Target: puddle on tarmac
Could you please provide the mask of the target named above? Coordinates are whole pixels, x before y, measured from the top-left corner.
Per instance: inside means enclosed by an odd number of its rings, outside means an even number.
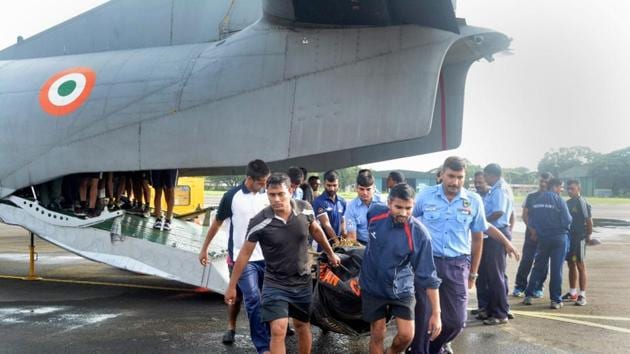
[[[101,322],[118,317],[118,314],[95,313],[77,313],[70,307],[38,307],[28,306],[26,307],[20,307],[0,308],[0,324],[13,324],[28,323],[32,325],[53,325],[61,327],[68,331],[91,325],[95,325]]]
[[[593,220],[593,226],[597,228],[609,228],[622,229],[626,229],[630,232],[630,221],[623,220],[611,219],[596,218],[594,219]]]

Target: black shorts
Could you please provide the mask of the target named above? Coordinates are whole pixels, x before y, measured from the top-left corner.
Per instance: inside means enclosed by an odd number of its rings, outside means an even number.
[[[145,180],[149,180],[150,176],[149,175],[149,171],[143,170],[141,171],[133,171],[132,174],[132,178],[136,183],[140,183]]]
[[[416,300],[414,296],[400,299],[385,299],[373,297],[363,292],[361,294],[363,318],[366,322],[372,322],[392,316],[406,320],[414,320],[414,312]]]
[[[284,289],[271,286],[263,286],[262,295],[262,322],[269,322],[278,319],[291,317],[302,322],[310,322],[310,308],[312,297],[312,290],[310,286],[300,288],[288,289]]]
[[[166,170],[152,170],[150,176],[151,174],[151,185],[155,188],[173,188],[177,186],[178,170],[176,169],[170,169]]]
[[[586,239],[579,236],[575,237],[576,236],[570,236],[569,245],[569,249],[566,256],[567,261],[579,262],[583,262],[585,259],[586,243]]]

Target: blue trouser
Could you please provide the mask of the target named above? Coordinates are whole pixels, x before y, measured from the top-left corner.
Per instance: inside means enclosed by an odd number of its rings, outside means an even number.
[[[487,266],[489,255],[487,250],[487,246],[489,237],[485,237],[483,241],[482,252],[482,256],[480,262],[478,273],[478,277],[475,284],[478,304],[478,309],[487,309],[489,304],[489,296],[488,281],[485,270],[483,269]]]
[[[538,245],[537,241],[533,241],[529,236],[526,235],[522,250],[521,258],[516,276],[515,283],[515,288],[522,290],[526,289],[528,284],[528,278],[530,275],[536,254],[536,252]],[[546,267],[538,288],[534,289],[542,291],[543,284],[546,280],[548,271]]]
[[[482,258],[479,270],[479,282],[482,287],[481,295],[478,292],[478,299],[480,308],[486,309],[486,313],[490,316],[501,319],[506,318],[509,310],[509,305],[507,299],[508,287],[507,289],[506,266],[506,255],[504,246],[499,242],[489,237],[483,240],[483,247]],[[511,235],[508,228],[500,228],[499,230],[509,239],[511,239]]]
[[[561,302],[561,290],[563,265],[567,250],[568,242],[568,236],[564,234],[562,235],[539,235],[537,252],[532,272],[529,283],[525,291],[526,296],[533,296],[534,290],[541,288],[548,266],[550,275],[549,290],[551,301],[557,302]]]
[[[261,294],[263,283],[265,267],[264,261],[252,261],[247,264],[238,282],[238,286],[242,292],[250,327],[250,335],[253,343],[259,354],[269,350],[270,346],[270,332],[268,324],[262,322],[261,309]]]
[[[430,337],[427,333],[429,320],[431,313],[431,307],[424,288],[416,287],[415,330],[415,336],[410,348],[410,353],[437,353],[441,352],[443,345],[453,340],[464,328],[467,315],[468,294],[467,290],[470,266],[470,259],[466,256],[452,258],[434,258],[435,265],[438,277],[442,280],[439,290],[441,311],[442,329],[441,333],[434,341],[430,341]]]

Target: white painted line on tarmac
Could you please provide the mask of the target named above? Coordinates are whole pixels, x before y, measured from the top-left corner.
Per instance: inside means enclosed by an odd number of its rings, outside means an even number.
[[[512,312],[515,314],[526,316],[551,320],[569,323],[582,325],[590,327],[600,328],[617,332],[623,333],[630,334],[630,329],[626,328],[619,327],[607,325],[584,321],[568,318],[567,314],[563,314],[566,316],[560,316],[557,314],[553,314],[537,312],[523,311],[517,311],[513,310]]]
[[[630,318],[626,317],[610,316],[585,315],[577,314],[572,314],[560,313],[556,314],[554,313],[532,312],[534,313],[541,314],[558,317],[578,318],[591,319],[597,319],[615,321],[630,321]],[[524,311],[512,311],[520,314],[524,314]],[[528,311],[525,313],[533,313]]]

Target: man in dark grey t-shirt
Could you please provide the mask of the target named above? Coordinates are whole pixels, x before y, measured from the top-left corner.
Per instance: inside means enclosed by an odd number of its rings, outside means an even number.
[[[585,254],[586,246],[590,241],[593,227],[591,211],[591,207],[581,195],[581,189],[580,182],[576,180],[571,180],[567,182],[568,189],[567,189],[570,199],[566,202],[572,217],[572,222],[569,233],[570,239],[570,246],[566,258],[569,271],[569,280],[570,288],[569,292],[562,297],[562,301],[575,301],[575,305],[582,306],[587,305],[586,297],[587,275],[585,263]],[[579,294],[577,290],[578,279],[579,281]]]
[[[309,322],[309,310],[311,299],[310,259],[308,253],[309,245],[308,241],[309,233],[319,243],[326,253],[332,266],[339,266],[340,260],[329,245],[322,229],[316,221],[312,207],[304,201],[292,199],[290,191],[291,181],[285,173],[274,173],[267,181],[267,195],[271,205],[263,210],[250,220],[246,241],[240,251],[224,298],[228,305],[234,302],[236,295],[236,284],[255,247],[259,242],[266,264],[262,294],[262,322],[269,322],[271,330],[270,352],[286,352],[285,339],[288,317],[292,317],[298,337],[299,353],[311,353],[312,337]]]

